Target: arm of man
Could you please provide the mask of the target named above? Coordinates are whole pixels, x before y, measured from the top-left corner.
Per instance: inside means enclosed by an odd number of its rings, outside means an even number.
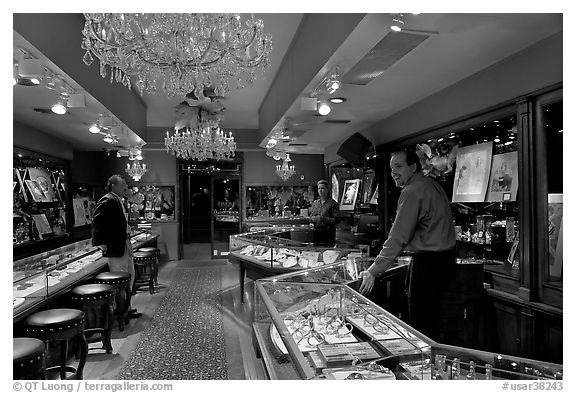
[[[373,288],[375,279],[384,272],[394,263],[395,259],[402,251],[412,238],[415,230],[419,221],[420,211],[420,202],[418,196],[409,192],[405,192],[400,195],[398,203],[397,212],[395,219],[388,238],[385,242],[382,249],[372,265],[366,271],[361,272],[360,276],[362,283],[359,289],[361,294],[369,294]]]
[[[111,201],[107,198],[101,198],[98,202],[94,211],[92,226],[92,246],[100,246],[105,253],[107,247],[108,237],[110,230],[110,215]]]

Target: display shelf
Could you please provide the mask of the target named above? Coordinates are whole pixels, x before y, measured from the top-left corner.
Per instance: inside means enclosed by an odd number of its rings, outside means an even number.
[[[229,261],[240,266],[240,281],[241,299],[244,300],[244,286],[245,276],[251,279],[256,279],[299,270],[304,268],[321,266],[343,259],[362,257],[360,249],[337,247],[332,248],[322,247],[316,247],[310,242],[298,240],[311,238],[311,231],[309,227],[303,228],[266,228],[261,230],[230,236],[229,251],[228,257]]]
[[[255,284],[254,325],[257,353],[261,353],[269,377],[281,379],[399,379],[421,380],[452,379],[562,379],[563,373],[562,365],[437,343],[352,289],[357,274],[342,275],[330,283],[321,281],[313,282],[308,280],[330,276],[334,272],[360,272],[366,267],[366,260],[359,259],[351,262],[341,261],[328,265],[257,280]],[[318,270],[327,270],[327,275],[317,275]],[[470,364],[475,365],[470,373]],[[354,269],[350,264],[358,264]]]
[[[17,260],[13,262],[13,316],[14,322],[18,321],[71,289],[77,285],[107,268],[107,261],[103,258],[100,249],[91,245],[91,239],[87,239],[22,259]],[[133,234],[131,241],[134,250],[149,244],[157,239],[157,233],[145,231],[138,231]]]

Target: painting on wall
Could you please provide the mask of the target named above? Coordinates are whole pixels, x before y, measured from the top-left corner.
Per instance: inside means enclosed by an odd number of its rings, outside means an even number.
[[[494,155],[492,159],[491,172],[488,189],[487,201],[491,202],[508,201],[516,201],[517,190],[518,186],[518,156],[517,152],[510,152],[508,153]]]
[[[331,189],[332,189],[331,193],[332,193],[331,197],[336,201],[340,200],[339,199],[339,182],[335,172],[332,174],[331,185]]]
[[[31,180],[26,180],[27,187],[28,187],[32,195],[35,202],[51,202],[56,200],[55,197],[54,190],[49,172],[43,168],[28,168],[28,173]]]
[[[375,176],[375,172],[373,171],[368,171],[364,173],[362,183],[362,189],[361,204],[365,205],[369,203],[372,195],[372,191],[374,183]]]
[[[559,278],[562,277],[563,253],[563,194],[548,194],[548,248],[549,252],[548,256],[549,264],[549,269],[550,276]]]
[[[469,146],[458,149],[456,161],[456,171],[454,179],[453,189],[452,202],[483,202],[485,199],[489,179],[492,156],[492,142]]]
[[[348,211],[349,210],[354,210],[357,198],[359,191],[360,183],[361,179],[354,179],[350,180],[346,180],[344,185],[344,189],[341,200],[340,205],[340,210]]]

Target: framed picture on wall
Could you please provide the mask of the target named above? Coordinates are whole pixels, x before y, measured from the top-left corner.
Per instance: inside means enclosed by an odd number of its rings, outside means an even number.
[[[511,201],[515,201],[518,187],[518,152],[510,152],[508,153],[494,155],[492,159],[491,172],[488,189],[487,202]]]
[[[456,171],[454,179],[452,202],[484,202],[486,194],[489,179],[492,156],[492,142],[469,146],[458,149],[456,160]]]
[[[361,179],[353,179],[351,180],[346,180],[344,184],[344,189],[341,200],[340,205],[340,210],[354,210],[359,190]]]
[[[372,191],[375,177],[375,172],[373,171],[368,171],[364,173],[362,181],[362,185],[361,204],[368,204],[372,195]]]

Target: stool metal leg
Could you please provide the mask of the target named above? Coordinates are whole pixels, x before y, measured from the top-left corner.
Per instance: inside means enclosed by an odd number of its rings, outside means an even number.
[[[61,345],[60,362],[59,364],[60,368],[59,370],[60,374],[60,379],[65,381],[66,377],[66,367],[68,348],[68,341],[66,340],[62,340],[60,341]]]

